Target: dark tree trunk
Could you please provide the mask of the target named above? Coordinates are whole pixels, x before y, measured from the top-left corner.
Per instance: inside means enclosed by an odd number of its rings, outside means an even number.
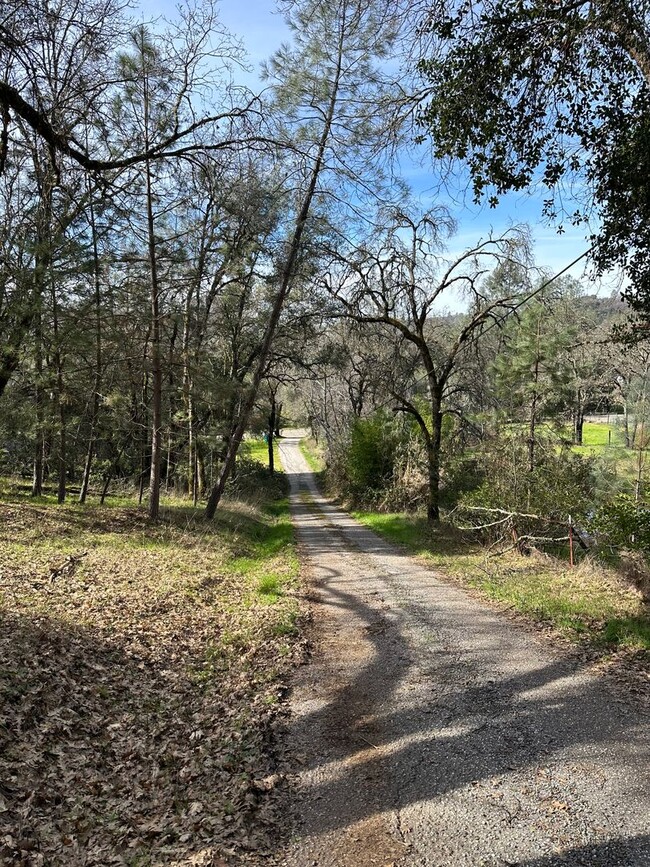
[[[583,445],[584,412],[578,411],[578,414],[576,416],[574,424],[574,445]]]
[[[95,374],[93,392],[92,410],[88,445],[79,497],[79,501],[82,505],[87,497],[94,454],[100,408],[100,399],[102,384],[102,335],[100,266],[94,207],[91,193],[89,206],[90,224],[92,236],[93,250],[94,299],[95,309]]]
[[[40,311],[36,314],[35,321],[36,326],[35,331],[35,398],[36,420],[36,433],[33,469],[32,496],[37,497],[42,496],[43,490],[44,468],[45,434],[45,417],[43,375],[42,332],[42,320]]]
[[[207,487],[207,479],[206,468],[203,449],[197,438],[196,445],[196,481],[195,485],[196,489],[196,503],[200,500],[204,493]]]
[[[151,353],[152,399],[151,456],[149,491],[149,518],[156,521],[159,517],[160,499],[162,436],[162,373],[160,344],[161,340],[160,329],[160,290],[158,277],[152,192],[152,176],[148,160],[146,166],[148,244],[150,272],[151,306]]]
[[[59,397],[59,422],[60,426],[58,464],[58,477],[57,502],[61,504],[65,503],[67,488],[67,441],[66,420],[62,402]]]
[[[440,521],[440,454],[442,434],[442,414],[440,410],[440,402],[437,398],[432,401],[432,431],[427,443],[428,475],[428,487],[427,520],[431,523]]]
[[[573,443],[576,445],[582,445],[583,441],[584,409],[582,389],[577,387],[575,395],[575,399],[573,415]]]
[[[624,432],[625,444],[626,448],[631,449],[633,444],[632,439],[630,433],[629,414],[628,403],[626,398],[624,405]]]
[[[275,394],[271,393],[270,411],[268,419],[268,432],[267,436],[268,440],[268,450],[269,472],[272,477],[274,474],[274,436],[276,428],[276,403]]]
[[[43,492],[43,485],[45,474],[45,453],[46,447],[45,424],[45,391],[43,379],[44,366],[43,349],[43,305],[46,287],[46,280],[50,270],[51,254],[51,213],[52,199],[51,187],[46,177],[41,202],[41,207],[38,219],[37,240],[33,280],[33,307],[35,330],[35,374],[36,434],[32,491],[32,496],[41,496]]]
[[[277,438],[281,437],[280,427],[282,420],[282,410],[283,404],[278,402],[276,412],[274,428],[274,434]]]
[[[146,375],[143,377],[142,398],[142,405],[144,408],[142,424],[140,426],[142,432],[140,438],[140,473],[138,479],[138,484],[139,488],[138,495],[138,505],[141,505],[144,497],[145,483],[146,476],[151,473],[148,461],[148,446],[147,431],[149,427],[149,422],[147,406],[148,406],[148,379]]]
[[[50,287],[52,302],[52,318],[54,349],[54,361],[56,376],[56,395],[55,399],[59,429],[59,439],[57,461],[58,480],[57,493],[57,504],[63,504],[66,498],[67,474],[67,437],[64,390],[63,363],[60,344],[59,313],[58,302],[53,274],[50,274]]]

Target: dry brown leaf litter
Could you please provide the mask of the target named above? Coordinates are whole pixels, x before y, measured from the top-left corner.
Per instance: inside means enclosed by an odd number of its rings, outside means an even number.
[[[236,575],[230,565],[234,556],[255,556],[249,528],[260,518],[243,509],[241,518],[248,531],[239,532],[237,511],[231,514],[229,528],[212,528],[181,513],[160,527],[149,528],[137,510],[118,509],[105,512],[23,504],[0,506],[0,763],[0,863],[19,865],[129,865],[219,865],[261,856],[270,848],[275,816],[274,789],[278,780],[268,740],[284,674],[303,652],[291,628],[299,609],[291,589],[296,570],[295,560],[283,552]],[[284,582],[285,592],[269,601],[255,592],[259,568],[269,569]],[[87,556],[51,580],[51,572],[80,551]]]

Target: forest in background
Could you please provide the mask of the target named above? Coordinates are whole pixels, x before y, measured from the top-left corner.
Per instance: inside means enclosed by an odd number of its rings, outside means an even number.
[[[579,445],[584,412],[621,411],[626,421],[625,442],[631,448],[643,439],[646,370],[642,343],[629,351],[610,337],[626,318],[623,304],[580,297],[588,290],[565,278],[543,287],[545,278],[532,261],[526,227],[482,239],[454,259],[444,251],[453,245],[453,219],[443,208],[421,211],[396,175],[390,158],[412,130],[403,94],[380,61],[391,51],[399,57],[408,28],[403,12],[368,3],[317,14],[293,4],[289,18],[297,43],[268,61],[269,97],[256,97],[235,82],[241,49],[222,28],[211,5],[187,6],[176,21],[162,28],[136,27],[121,8],[110,3],[53,7],[41,17],[38,4],[7,6],[4,30],[24,28],[22,43],[7,43],[11,87],[39,112],[39,124],[8,97],[2,163],[2,471],[30,478],[34,497],[54,482],[58,499],[105,497],[111,488],[134,487],[155,518],[161,491],[190,496],[195,505],[226,480],[245,429],[279,428],[284,393],[299,390],[308,409],[293,400],[293,416],[309,416],[338,444],[369,411],[401,412],[422,440],[408,460],[424,463],[428,480],[425,500],[419,487],[400,496],[411,508],[424,502],[433,521],[464,487],[450,480],[481,452],[497,454],[519,423],[527,427],[519,458],[530,474],[549,456],[542,422],[551,418],[572,428],[568,437]],[[377,487],[377,478],[350,480],[352,490]],[[335,22],[339,27],[339,44],[319,38]],[[633,494],[642,496],[641,457]],[[521,507],[519,494],[503,507]],[[88,164],[90,150],[104,157]]]
[[[425,510],[429,523],[470,508],[537,515],[545,521],[578,522],[586,533],[605,531],[618,543],[642,550],[647,543],[645,504],[648,350],[644,339],[643,276],[628,263],[626,298],[638,318],[634,329],[626,302],[592,296],[588,284],[548,272],[532,259],[530,229],[524,225],[484,237],[458,253],[453,216],[440,204],[423,210],[399,175],[399,152],[429,128],[453,157],[453,128],[438,129],[442,108],[431,89],[425,101],[406,94],[404,84],[437,79],[434,61],[420,62],[412,80],[399,76],[415,53],[445,59],[446,37],[432,20],[423,32],[418,12],[382,2],[288,3],[285,10],[293,41],[269,59],[263,71],[269,86],[258,96],[237,82],[242,47],[223,28],[211,3],[183,6],[171,23],[136,24],[125,7],[106,2],[41,7],[36,3],[7,5],[2,32],[7,57],[0,185],[1,240],[0,317],[2,324],[0,455],[2,473],[30,481],[34,498],[54,485],[58,502],[132,491],[156,520],[162,496],[186,497],[213,516],[223,494],[245,433],[266,431],[272,471],[274,438],[285,420],[308,423],[327,446],[331,490],[358,503],[391,509]],[[581,452],[587,415],[617,415],[613,440],[597,454]],[[620,218],[616,236],[610,228],[593,247],[596,272],[616,259],[610,248],[627,231]],[[470,161],[477,194],[487,185]],[[582,179],[592,178],[593,164],[586,158]]]

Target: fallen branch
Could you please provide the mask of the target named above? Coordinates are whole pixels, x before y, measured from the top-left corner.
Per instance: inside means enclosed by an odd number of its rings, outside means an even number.
[[[539,537],[531,535],[523,535],[518,538],[524,541],[545,543],[568,542],[569,540],[569,536],[557,537]]]
[[[471,526],[464,526],[456,525],[456,529],[463,531],[471,531],[487,529],[496,526],[503,524],[510,520],[513,515],[507,515],[506,517],[490,523],[481,525]]]
[[[520,518],[533,520],[537,520],[544,523],[559,526],[567,526],[567,521],[560,520],[533,514],[513,512],[504,509],[469,506],[462,506],[462,510],[473,511],[505,515],[508,518]]]
[[[49,579],[53,583],[55,579],[63,575],[73,575],[78,564],[88,553],[87,551],[77,555],[71,555],[58,567],[50,569]]]
[[[529,535],[521,535],[516,538],[516,542],[507,548],[487,555],[491,557],[502,556],[516,548],[521,551],[522,543],[544,543],[544,544],[565,542],[569,542],[569,536],[557,537],[540,537]],[[498,542],[493,544],[493,548]]]

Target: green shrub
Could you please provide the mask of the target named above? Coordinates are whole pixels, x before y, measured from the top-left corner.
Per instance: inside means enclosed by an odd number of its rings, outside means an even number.
[[[399,438],[393,418],[380,411],[366,419],[356,419],[351,429],[349,445],[347,451],[345,465],[346,473],[352,496],[362,496],[368,492],[379,491],[389,483],[393,473],[397,446]]]
[[[390,414],[380,411],[368,417],[354,420],[346,437],[329,444],[326,478],[329,491],[358,505],[378,507],[393,483],[399,458],[406,436],[398,421]]]
[[[475,456],[451,456],[442,462],[440,498],[441,506],[448,509],[455,507],[460,499],[469,495],[481,487],[485,481],[485,468]]]
[[[515,512],[533,512],[542,516],[563,521],[570,515],[582,519],[590,511],[594,492],[593,460],[574,453],[569,447],[558,450],[555,439],[538,437],[536,444],[536,461],[533,470],[529,471],[527,443],[523,431],[510,433],[503,432],[487,441],[476,455],[478,472],[485,479],[476,490],[468,494],[464,501],[468,504],[492,508],[501,508]]]
[[[271,478],[268,468],[258,461],[244,456],[238,457],[233,473],[226,486],[227,492],[232,496],[243,498],[257,500],[262,492],[271,499],[281,497],[286,494],[286,478],[283,473],[277,472]]]
[[[650,509],[646,505],[637,503],[628,495],[620,494],[611,501],[599,507],[589,523],[591,531],[596,535],[603,537],[606,543],[615,547],[638,551],[646,555],[650,553]]]

